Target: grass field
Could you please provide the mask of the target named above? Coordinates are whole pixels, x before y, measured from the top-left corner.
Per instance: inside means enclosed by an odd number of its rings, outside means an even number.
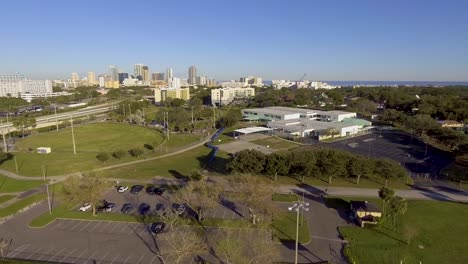
[[[358,263],[400,263],[401,260],[405,263],[468,263],[468,256],[465,251],[468,243],[466,221],[468,217],[468,204],[433,201],[421,201],[409,200],[407,213],[402,216],[397,225],[396,232],[392,231],[391,221],[385,220],[383,224],[374,228],[340,227],[340,232],[350,243],[346,249],[346,254]],[[374,202],[377,206],[381,205],[380,199],[366,199]]]
[[[284,241],[295,241],[296,234],[296,230],[297,222],[296,223],[297,214],[294,212],[286,212],[276,217],[271,225],[271,227],[273,234],[275,240]],[[299,228],[299,243],[305,244],[310,242],[310,236],[307,221],[305,218],[304,221]]]
[[[291,141],[284,140],[276,137],[270,137],[268,138],[251,141],[253,143],[264,146],[268,146],[270,148],[281,150],[289,150],[297,148],[302,146],[298,144]]]
[[[20,192],[35,188],[41,185],[44,185],[44,182],[39,180],[18,180],[3,176],[0,175],[0,193],[15,192]]]
[[[46,197],[44,194],[40,193],[28,197],[19,201],[16,202],[4,208],[0,209],[0,218],[3,217],[10,216],[8,215],[14,214],[20,210],[34,203],[42,200]]]
[[[180,177],[188,176],[194,169],[200,169],[202,164],[206,161],[207,156],[212,150],[204,146],[202,146],[174,156],[141,163],[98,172],[101,175],[105,177],[143,179],[148,179],[155,176]]]
[[[361,178],[359,184],[356,184],[355,178],[333,178],[331,184],[328,184],[328,178],[305,178],[304,183],[309,185],[316,186],[344,187],[363,188],[379,188],[385,185],[385,180],[379,178],[371,179],[367,179]],[[412,184],[412,180],[408,179],[408,185],[406,182],[406,179],[388,179],[388,187],[396,189],[409,189],[411,188],[409,184]],[[276,181],[280,184],[288,184],[292,185],[301,184],[301,180],[293,177],[285,176],[278,176]],[[269,178],[274,179],[274,176]]]
[[[17,196],[14,195],[4,195],[0,196],[0,205],[1,207],[2,203],[4,203],[14,198],[15,197]]]
[[[17,142],[16,148],[19,152],[15,153],[18,165],[19,174],[27,176],[42,176],[42,165],[46,165],[47,175],[58,175],[81,171],[86,171],[95,168],[136,159],[128,155],[124,158],[120,160],[111,157],[107,162],[101,162],[96,159],[96,155],[100,152],[111,152],[120,149],[126,151],[133,148],[143,148],[143,144],[150,144],[156,146],[163,142],[163,137],[161,133],[155,130],[147,128],[122,124],[118,124],[100,123],[101,124],[92,124],[74,127],[77,155],[73,154],[71,133],[71,129],[65,129],[58,132],[50,132],[34,135]],[[15,165],[14,160],[9,160],[1,163],[0,168],[15,172]],[[35,149],[40,146],[52,148],[52,153],[48,154],[39,154],[35,153]],[[146,155],[156,155],[157,153],[150,152]]]
[[[274,193],[272,196],[272,201],[283,202],[293,202],[298,201],[298,196],[295,194],[290,194]]]

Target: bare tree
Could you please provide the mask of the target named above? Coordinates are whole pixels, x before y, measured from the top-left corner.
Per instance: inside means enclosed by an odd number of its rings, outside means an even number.
[[[63,185],[62,192],[63,200],[67,203],[73,205],[80,204],[88,202],[92,204],[92,211],[93,215],[96,215],[96,209],[100,202],[104,197],[105,191],[110,185],[104,179],[96,175],[96,173],[92,172],[87,174],[82,175],[82,177],[76,176],[71,177],[66,180]]]
[[[215,252],[222,262],[228,264],[256,264],[271,263],[272,260],[277,259],[278,255],[277,251],[272,249],[271,241],[266,236],[250,233],[251,232],[261,232],[261,231],[253,229],[246,232],[242,238],[234,239],[236,230],[230,229],[222,232],[222,239],[216,241]]]
[[[220,195],[222,191],[221,187],[212,182],[202,180],[200,181],[191,181],[183,188],[179,190],[176,194],[176,199],[180,202],[184,203],[197,212],[197,217],[198,221],[202,221],[206,215],[214,209],[218,203],[220,198]]]
[[[276,211],[276,207],[271,202],[271,197],[274,192],[274,185],[266,179],[260,177],[262,176],[244,175],[239,175],[231,177],[231,188],[238,194],[237,196],[241,203],[248,207],[251,220],[254,225],[259,221],[259,216],[262,215],[266,218],[269,216],[271,217]]]

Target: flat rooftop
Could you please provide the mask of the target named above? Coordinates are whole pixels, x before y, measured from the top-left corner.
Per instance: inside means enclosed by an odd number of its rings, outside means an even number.
[[[275,114],[280,115],[295,114],[312,115],[316,114],[317,115],[335,115],[350,114],[354,114],[353,112],[349,112],[336,110],[330,111],[325,111],[313,109],[301,108],[286,107],[278,106],[274,106],[272,107],[244,109],[242,110],[245,111],[249,111],[266,114]]]

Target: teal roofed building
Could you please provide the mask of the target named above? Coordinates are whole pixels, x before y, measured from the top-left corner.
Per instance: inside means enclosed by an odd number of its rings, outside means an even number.
[[[344,119],[343,119],[342,123],[350,125],[356,125],[360,128],[368,127],[372,125],[372,122],[363,119],[353,118],[346,118]]]

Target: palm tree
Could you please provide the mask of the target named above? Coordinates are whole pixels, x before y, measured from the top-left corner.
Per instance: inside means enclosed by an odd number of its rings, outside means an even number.
[[[399,196],[396,196],[391,199],[389,204],[390,206],[390,213],[393,217],[392,216],[393,222],[393,230],[395,230],[397,216],[402,215],[407,211],[407,201],[403,198]]]
[[[380,198],[381,198],[383,203],[382,210],[385,217],[385,211],[387,202],[390,201],[395,194],[395,192],[393,189],[386,187],[381,187],[378,193]]]

